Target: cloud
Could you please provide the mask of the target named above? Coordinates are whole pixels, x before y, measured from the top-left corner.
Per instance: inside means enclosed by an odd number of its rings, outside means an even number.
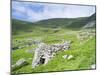
[[[54,18],[70,18],[83,17],[92,15],[95,11],[95,7],[93,6],[87,6],[73,5],[58,4],[41,3],[29,2],[22,2],[12,1],[12,17],[18,19],[27,21],[31,21],[32,22],[41,20],[45,19]]]

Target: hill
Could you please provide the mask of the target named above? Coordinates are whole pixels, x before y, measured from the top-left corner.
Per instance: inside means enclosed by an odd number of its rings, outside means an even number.
[[[93,23],[96,18],[96,14],[94,14],[89,17],[85,17],[75,18],[56,18],[44,20],[32,23],[18,20],[14,19],[12,21],[12,30],[13,34],[17,34],[17,33],[22,31],[25,32],[32,32],[30,31],[34,30],[35,27],[50,28],[55,28],[53,29],[58,28],[70,29],[74,30],[72,29],[77,30],[78,30],[82,28],[89,23],[93,21]],[[94,25],[90,26],[89,27],[91,28],[95,27],[95,22]],[[88,27],[89,26],[87,26],[84,28]]]

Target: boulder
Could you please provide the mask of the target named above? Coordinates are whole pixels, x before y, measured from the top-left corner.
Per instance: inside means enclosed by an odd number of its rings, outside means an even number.
[[[66,59],[67,57],[68,59],[68,55],[63,55],[62,58]]]
[[[27,61],[23,58],[19,59],[16,63],[16,65],[23,65],[27,63]]]
[[[74,56],[73,55],[69,55],[67,59],[69,60],[73,58]]]
[[[22,67],[29,64],[28,63],[24,58],[22,58],[18,60],[15,64],[11,66],[12,68],[12,70],[14,70]]]
[[[96,67],[95,63],[94,65],[93,63],[91,66],[91,69],[95,69]]]

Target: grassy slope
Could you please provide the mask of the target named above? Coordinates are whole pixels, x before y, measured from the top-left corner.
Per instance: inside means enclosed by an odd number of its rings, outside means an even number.
[[[62,35],[60,35],[58,36],[56,32],[56,35],[51,36],[51,35],[47,37],[44,36],[45,40],[43,41],[50,44],[53,43],[57,43],[62,42],[59,39],[72,40],[75,42],[71,45],[71,49],[69,51],[59,52],[58,53],[48,64],[44,66],[45,65],[42,65],[38,67],[37,67],[34,69],[33,70],[31,66],[32,60],[33,59],[29,60],[27,59],[30,58],[34,57],[32,56],[34,55],[30,53],[26,53],[25,50],[28,50],[33,48],[35,47],[26,47],[20,50],[16,50],[12,52],[12,58],[13,62],[11,63],[15,63],[18,59],[22,58],[26,58],[25,59],[28,60],[29,63],[29,65],[23,67],[15,71],[15,72],[22,73],[40,72],[55,71],[70,70],[86,69],[90,69],[90,65],[95,63],[95,37],[94,37],[86,42],[83,42],[81,45],[78,39],[76,37],[77,31],[75,32],[76,31],[72,32],[74,31],[70,31],[68,32],[72,34],[71,35],[67,33]],[[74,55],[74,59],[70,60],[63,59],[62,56],[65,54],[69,54],[67,55],[71,54]],[[58,39],[58,42],[57,40]]]
[[[34,24],[25,22],[23,25],[22,22],[19,21],[15,22],[14,20],[13,27],[12,25],[13,29],[12,31],[13,31],[12,41],[15,42],[16,38],[18,40],[26,41],[25,40],[29,38],[36,39],[42,39],[43,41],[44,42],[48,44],[61,43],[61,39],[68,40],[72,40],[73,42],[71,46],[70,50],[62,52],[58,52],[56,56],[52,59],[50,61],[47,65],[41,65],[37,67],[34,69],[33,70],[31,66],[32,60],[33,59],[27,59],[29,58],[33,58],[34,52],[33,54],[31,53],[27,53],[24,51],[31,49],[33,49],[35,46],[26,47],[26,45],[24,48],[12,51],[12,64],[13,64],[18,60],[21,58],[25,58],[28,61],[29,65],[23,67],[17,70],[13,71],[15,73],[28,73],[41,72],[56,71],[73,70],[86,69],[90,69],[90,65],[95,64],[95,36],[90,39],[87,41],[85,40],[81,42],[81,45],[79,39],[77,39],[77,35],[79,30],[75,31],[76,30],[72,30],[73,28],[71,25],[72,29],[71,30],[67,28],[62,27],[67,25],[65,25],[65,22],[63,25],[63,21],[61,26],[59,23],[58,28],[56,25],[52,27],[52,25],[51,24],[47,24],[47,25],[51,25],[51,27],[48,26],[48,28],[40,22],[40,24],[38,24],[35,26]],[[70,60],[64,59],[61,57],[64,55],[66,54],[70,55],[70,54],[74,55],[74,58]],[[59,29],[56,33],[54,29],[55,29],[57,28]],[[77,26],[79,26],[81,22],[77,24],[79,25]],[[20,44],[22,45],[26,44],[24,43]],[[73,23],[69,22],[70,25]],[[22,25],[21,29],[20,26],[20,25]],[[81,27],[80,25],[79,29]],[[13,44],[16,45],[16,43]],[[50,23],[52,22],[48,22]],[[40,25],[41,23],[41,27]],[[60,25],[60,29],[59,28]],[[28,24],[30,25],[27,25]],[[27,30],[28,29],[30,30]]]
[[[37,22],[33,23],[26,22],[17,20],[14,20],[13,18],[12,22],[13,26],[12,24],[12,32],[15,36],[15,34],[20,34],[34,31],[35,30],[36,32],[37,26],[39,28],[40,26],[40,29],[43,28],[41,29],[45,31],[45,27],[47,31],[48,29],[52,28],[51,29],[59,28],[63,28],[67,29],[65,28],[70,29],[77,29],[75,30],[79,29],[87,23],[87,19],[89,18],[85,17],[85,18],[81,18],[73,19],[69,18],[71,19],[61,18],[63,19],[59,18],[55,19],[57,18],[54,19],[50,19]]]

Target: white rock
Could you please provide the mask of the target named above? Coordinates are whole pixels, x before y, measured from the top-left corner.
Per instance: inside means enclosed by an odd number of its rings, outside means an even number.
[[[73,55],[69,55],[68,58],[68,60],[72,59],[74,56]]]
[[[95,69],[96,67],[96,65],[94,63],[92,66],[91,64],[91,69]]]
[[[12,68],[16,67],[14,66],[16,65],[11,65]]]
[[[16,65],[20,66],[18,65],[23,65],[27,63],[27,61],[23,58],[19,59],[16,63]]]
[[[64,55],[64,56],[61,57],[65,59],[68,58],[68,55]]]

